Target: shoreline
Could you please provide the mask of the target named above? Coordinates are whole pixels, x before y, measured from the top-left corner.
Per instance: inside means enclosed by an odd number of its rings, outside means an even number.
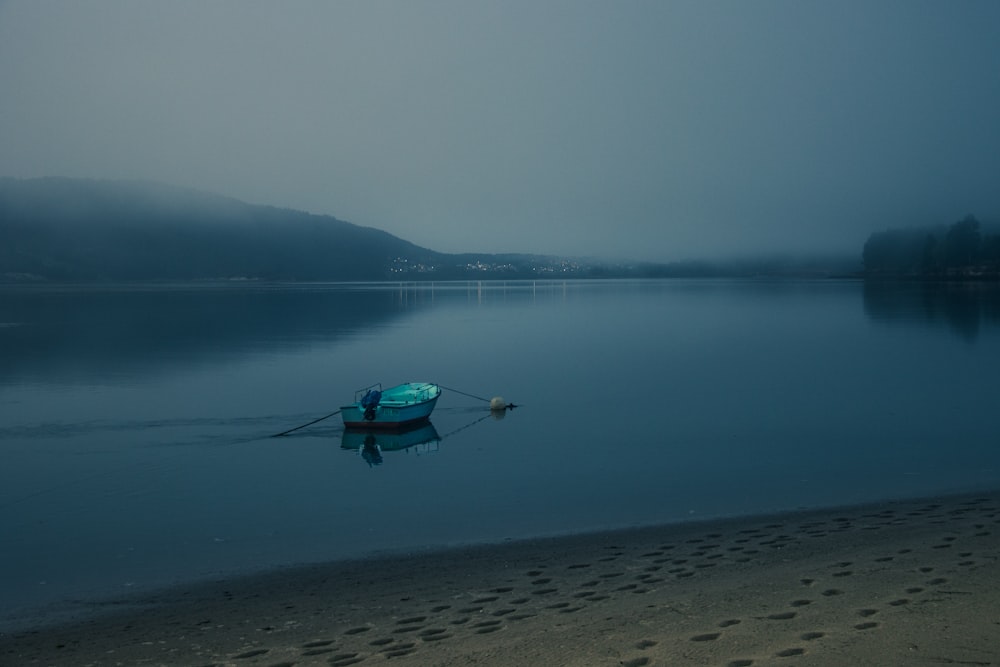
[[[640,666],[674,664],[747,666],[769,664],[1000,664],[1000,516],[1000,490],[515,541],[286,568],[259,574],[185,585],[89,605],[90,617],[0,635],[0,665],[315,665],[540,664]]]

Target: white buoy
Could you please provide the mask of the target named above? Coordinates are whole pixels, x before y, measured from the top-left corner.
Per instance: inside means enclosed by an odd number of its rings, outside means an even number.
[[[507,406],[506,402],[503,398],[499,396],[494,396],[490,401],[490,407],[491,411],[501,411],[506,410]]]

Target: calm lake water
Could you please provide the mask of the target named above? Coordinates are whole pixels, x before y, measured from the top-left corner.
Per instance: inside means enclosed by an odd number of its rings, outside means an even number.
[[[996,411],[1000,373],[1000,290],[995,286],[867,285],[857,281],[665,281],[76,288],[5,287],[0,295],[0,626],[43,604],[56,611],[93,599],[192,579],[391,551],[843,504],[996,487],[1000,482]],[[282,438],[267,437],[330,413],[368,384],[433,381],[446,387],[427,430],[380,441],[381,457],[363,456],[336,416]],[[499,419],[491,418],[484,400],[498,394],[521,406]]]

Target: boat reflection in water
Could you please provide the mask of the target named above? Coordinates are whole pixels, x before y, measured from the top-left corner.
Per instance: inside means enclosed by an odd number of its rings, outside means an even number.
[[[371,466],[382,465],[382,453],[387,451],[412,450],[418,455],[436,451],[441,439],[432,423],[426,421],[413,427],[388,431],[383,430],[379,431],[349,428],[343,432],[341,449],[357,450],[362,458]]]

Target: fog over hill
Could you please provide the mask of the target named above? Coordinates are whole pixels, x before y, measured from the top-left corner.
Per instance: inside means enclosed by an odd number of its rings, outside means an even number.
[[[855,260],[811,261],[776,259],[725,263],[687,262],[668,265],[618,263],[525,254],[446,254],[423,248],[378,229],[355,225],[336,218],[246,203],[219,195],[147,182],[46,178],[38,179],[0,179],[0,282],[108,282],[225,280],[306,281],[430,280],[435,279],[592,277],[755,274],[760,272],[811,273],[850,269]]]
[[[194,280],[248,278],[271,280],[377,280],[386,278],[388,269],[398,257],[413,262],[435,261],[439,255],[376,229],[361,227],[330,217],[249,204],[212,194],[149,183],[51,179],[13,180],[0,180],[0,274],[70,281]]]

